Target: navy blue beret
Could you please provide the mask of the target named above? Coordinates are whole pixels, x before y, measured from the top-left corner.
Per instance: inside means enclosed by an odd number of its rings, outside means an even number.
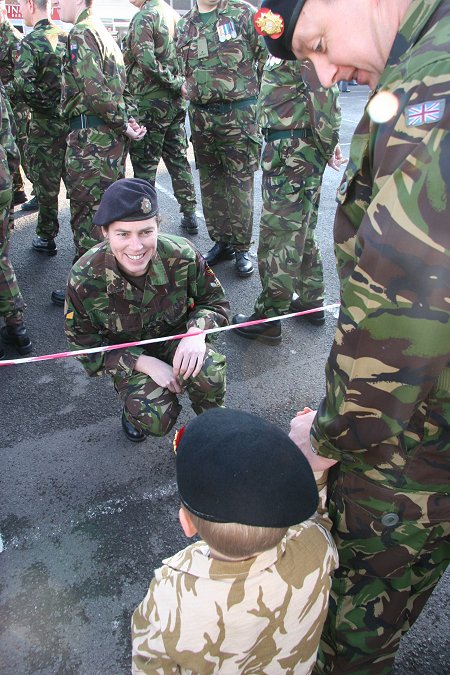
[[[188,510],[203,519],[215,522],[230,522],[263,527],[288,527],[307,520],[315,513],[318,505],[318,493],[314,477],[308,462],[293,441],[280,428],[257,416],[241,411],[223,408],[215,408],[204,412],[187,425],[178,445],[176,459],[177,484],[181,501]]]
[[[291,48],[293,35],[298,18],[306,0],[263,0],[260,11],[266,9],[282,17],[284,26],[283,32],[280,37],[274,38],[263,30],[262,31],[256,26],[257,31],[263,35],[269,52],[274,56],[283,60],[297,60]],[[255,26],[258,19],[259,12],[256,13],[255,20]]]
[[[97,211],[92,221],[96,225],[105,227],[116,221],[137,221],[150,219],[158,213],[157,193],[153,185],[144,180],[136,178],[130,179],[121,179],[110,185],[104,193]]]

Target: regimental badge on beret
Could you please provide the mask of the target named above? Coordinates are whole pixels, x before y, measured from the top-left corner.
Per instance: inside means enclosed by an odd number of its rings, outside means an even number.
[[[141,202],[141,211],[145,214],[147,214],[151,212],[152,206],[150,199],[146,197],[144,197]]]
[[[256,13],[254,17],[254,22],[255,28],[258,34],[264,36],[268,36],[273,39],[278,39],[284,33],[284,21],[281,15],[273,12],[269,9],[265,8],[261,8]]]

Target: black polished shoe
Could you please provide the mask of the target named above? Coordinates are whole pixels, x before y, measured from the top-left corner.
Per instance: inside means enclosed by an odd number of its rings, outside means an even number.
[[[211,266],[222,260],[230,260],[234,258],[235,254],[234,250],[232,246],[226,243],[222,242],[217,242],[204,256],[207,263]]]
[[[31,200],[25,201],[21,207],[22,212],[23,211],[31,211],[38,210],[39,208],[39,204],[37,196],[35,196],[30,199]]]
[[[54,290],[56,291],[52,291],[51,298],[52,302],[56,305],[60,306],[64,306],[65,300],[65,291],[61,290]]]
[[[183,214],[180,225],[181,225],[181,228],[186,229],[188,234],[198,234],[198,224],[196,214],[192,213],[193,214]]]
[[[32,344],[26,329],[25,325],[22,323],[17,325],[6,325],[1,328],[0,334],[2,339],[5,344],[13,345],[21,356],[30,353],[32,350]]]
[[[42,253],[48,254],[46,255],[51,256],[55,256],[57,253],[57,249],[56,244],[54,239],[45,239],[37,235],[32,242],[32,249]]]
[[[236,269],[238,276],[242,277],[246,277],[251,275],[254,270],[253,265],[250,259],[248,251],[244,252],[240,251],[235,251],[235,263]]]
[[[303,315],[295,318],[303,319],[316,326],[325,324],[325,313],[323,309],[321,309],[313,313]],[[302,304],[300,299],[292,299],[290,306],[290,312],[300,312],[315,308],[311,305]]]
[[[14,192],[13,201],[14,205],[18,205],[23,204],[27,202],[27,197],[25,191],[21,190],[19,190]]]
[[[281,320],[276,320],[268,323],[264,323],[256,325],[239,328],[234,329],[234,332],[245,338],[257,340],[264,343],[271,344],[279,344],[281,341]],[[236,324],[243,323],[263,318],[258,314],[254,313],[249,316],[241,314],[238,314],[233,317],[231,323]]]
[[[140,442],[144,441],[147,437],[144,433],[141,432],[132,425],[127,419],[123,410],[121,424],[126,437],[133,442]]]

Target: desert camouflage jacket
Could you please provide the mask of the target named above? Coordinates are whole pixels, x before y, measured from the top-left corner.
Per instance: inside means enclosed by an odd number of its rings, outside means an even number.
[[[15,82],[17,91],[32,111],[47,114],[52,117],[60,116],[61,90],[61,72],[62,58],[67,46],[67,33],[46,19],[36,22],[33,30],[25,36],[21,43],[19,54],[15,69]]]
[[[123,52],[127,75],[127,91],[134,99],[139,111],[139,117],[142,118],[146,111],[151,110],[153,99],[177,99],[180,105],[184,105],[180,92],[184,78],[180,74],[174,39],[175,26],[181,17],[163,0],[147,0],[142,6],[139,12],[132,18],[126,38]]]
[[[176,34],[177,49],[186,81],[189,99],[195,103],[205,104],[211,102],[241,100],[257,96],[263,67],[267,56],[267,51],[263,40],[256,32],[253,22],[253,17],[256,10],[250,5],[240,0],[220,0],[215,13],[205,25],[196,5],[185,15],[177,25]]]
[[[132,671],[135,675],[145,673],[150,674],[186,673],[236,675],[293,673],[305,675],[312,672],[327,610],[331,572],[338,566],[336,549],[328,528],[331,524],[325,514],[316,516],[290,529],[278,546],[247,560],[231,562],[211,558],[207,544],[202,541],[192,544],[164,562],[163,566],[156,570],[147,595],[134,612],[132,622]]]
[[[79,16],[68,37],[68,47],[63,59],[63,78],[62,105],[63,117],[70,118],[85,114],[95,115],[104,120],[107,125],[117,132],[125,131],[128,118],[123,97],[126,79],[125,68],[121,51],[98,17],[94,16],[91,10],[85,9]]]
[[[179,334],[192,327],[196,327],[202,330],[227,325],[228,321],[229,303],[225,298],[222,286],[203,258],[184,238],[160,234],[158,238],[157,254],[149,266],[144,291],[131,284],[120,272],[106,240],[89,250],[72,268],[66,296],[65,331],[72,349],[94,347]],[[79,357],[89,376],[106,373],[130,376],[140,354],[152,352],[142,346]]]
[[[371,121],[367,108],[353,136],[348,166],[337,194],[339,203],[335,223],[335,244],[342,302],[336,335],[326,367],[327,391],[313,426],[313,443],[321,454],[340,460],[342,468],[360,471],[374,481],[383,481],[396,489],[429,492],[448,492],[450,483],[450,272],[450,172],[450,2],[440,0],[413,0],[403,21],[374,96],[393,93],[398,101],[398,110],[385,124]]]
[[[308,128],[312,130],[313,137],[304,141],[314,144],[325,159],[330,159],[339,140],[339,131],[341,119],[341,113],[338,100],[339,94],[337,86],[326,89],[321,86],[311,62],[284,61],[270,55],[264,67],[257,108],[257,119],[261,128],[280,130]]]

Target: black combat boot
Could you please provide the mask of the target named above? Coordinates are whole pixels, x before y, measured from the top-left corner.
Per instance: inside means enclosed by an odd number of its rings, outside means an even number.
[[[248,251],[236,251],[235,254],[236,257],[235,262],[236,269],[238,276],[242,277],[246,277],[251,275],[254,270],[253,265],[250,259]]]
[[[21,210],[26,212],[31,211],[29,212],[34,211],[39,209],[39,204],[37,196],[35,196],[30,199],[31,200],[25,201],[21,207]]]
[[[181,221],[181,228],[186,229],[188,234],[198,234],[198,224],[196,214],[192,213],[193,214],[183,214]]]
[[[129,422],[125,415],[125,411],[123,411],[121,423],[122,423],[122,428],[124,432],[127,439],[133,442],[140,442],[144,441],[147,437],[144,433],[141,432]]]
[[[271,344],[277,344],[281,342],[281,322],[279,319],[267,323],[263,323],[251,326],[236,328],[233,332],[238,334],[244,338],[257,340],[264,343]],[[257,313],[254,313],[249,316],[241,314],[238,314],[233,317],[231,323],[236,324],[244,323],[264,318]]]
[[[17,351],[20,355],[26,355],[32,351],[32,344],[24,324],[20,323],[15,325],[6,325],[2,327],[0,332],[1,338],[5,344],[14,346]]]
[[[232,260],[235,256],[235,251],[231,245],[223,242],[217,242],[204,256],[208,265],[212,266],[219,262],[223,260]]]
[[[33,250],[35,250],[39,252],[44,253],[49,256],[55,256],[57,253],[57,249],[55,241],[53,238],[45,239],[37,235],[32,242],[32,246]]]
[[[65,300],[65,291],[63,290],[54,290],[51,295],[51,299],[54,304],[60,306],[64,306]]]
[[[295,318],[307,320],[310,324],[318,326],[325,324],[325,313],[323,309],[319,309],[322,305],[315,306],[308,304],[302,304],[298,296],[296,299],[292,299],[290,306],[290,311],[291,313],[304,311],[316,308],[318,311],[300,316]]]

